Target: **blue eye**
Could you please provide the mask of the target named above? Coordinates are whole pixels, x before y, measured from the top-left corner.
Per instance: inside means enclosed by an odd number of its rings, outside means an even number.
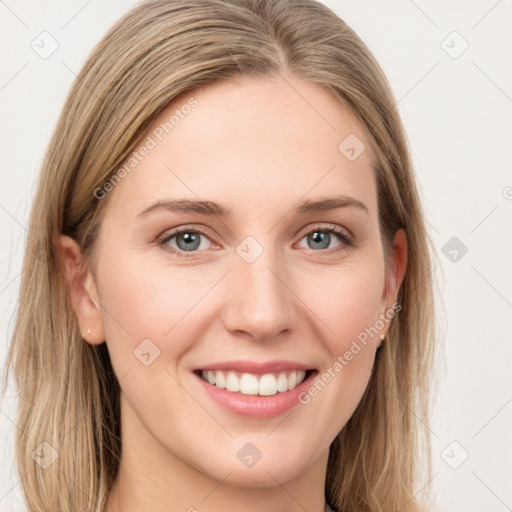
[[[344,247],[351,247],[353,243],[350,237],[343,231],[338,228],[332,227],[327,228],[318,226],[306,234],[302,239],[306,238],[308,244],[310,243],[313,245],[312,250],[317,251],[331,248],[333,247],[329,247],[334,238],[341,242]]]
[[[196,252],[201,246],[201,238],[208,238],[201,229],[197,228],[192,229],[184,227],[184,228],[177,229],[169,233],[165,233],[161,239],[159,239],[157,243],[170,253],[178,256],[179,257],[189,257],[188,252]],[[175,238],[177,247],[174,247],[168,244]]]
[[[202,243],[203,238],[211,242],[211,240],[201,228],[197,227],[186,227],[186,226],[165,233],[159,237],[156,243],[169,253],[181,257],[191,257],[196,253],[209,248]],[[334,252],[326,249],[332,249],[336,252],[347,250],[355,245],[351,235],[344,229],[334,225],[316,225],[301,238],[301,241],[306,239],[308,244],[314,245],[309,248],[315,252]],[[330,246],[333,239],[341,242],[341,246],[334,248]],[[173,240],[175,245],[170,245]]]

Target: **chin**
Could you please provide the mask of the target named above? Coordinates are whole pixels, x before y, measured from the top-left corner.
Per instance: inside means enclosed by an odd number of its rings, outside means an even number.
[[[298,449],[294,442],[287,444],[266,442],[266,446],[260,449],[256,447],[258,441],[251,443],[250,441],[244,442],[238,439],[233,442],[234,449],[228,448],[210,458],[207,465],[201,460],[201,468],[197,467],[201,472],[207,474],[214,479],[231,485],[252,488],[272,487],[278,484],[283,484],[299,476],[311,463],[314,458],[311,453],[306,453]]]

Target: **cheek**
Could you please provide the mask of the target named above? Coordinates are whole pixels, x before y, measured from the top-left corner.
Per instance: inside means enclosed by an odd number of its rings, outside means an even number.
[[[109,353],[114,370],[119,379],[126,398],[135,411],[146,411],[138,416],[143,423],[157,414],[154,404],[158,405],[158,416],[166,426],[176,421],[173,411],[180,411],[180,421],[185,420],[188,425],[192,425],[204,416],[197,409],[190,410],[189,401],[176,380],[175,364],[194,342],[197,320],[195,307],[214,282],[194,278],[192,268],[172,269],[168,267],[147,263],[148,257],[127,257],[109,261],[106,254],[102,261],[102,267],[98,269],[98,291],[103,310],[102,316]],[[161,407],[172,397],[172,408]]]
[[[103,254],[102,267],[98,269],[98,292],[103,311],[102,316],[107,340],[113,363],[115,359],[119,361],[119,371],[133,363],[133,353],[144,340],[151,339],[169,362],[177,358],[187,347],[188,342],[196,338],[195,334],[200,324],[197,318],[208,301],[201,302],[218,280],[219,276],[213,272],[204,271],[200,274],[192,266],[172,267],[143,256],[119,258],[109,261],[109,255]],[[187,336],[183,337],[183,330],[187,331]],[[121,369],[121,362],[124,358],[124,362]]]
[[[361,399],[370,379],[375,359],[375,352],[380,339],[379,333],[381,308],[384,283],[383,268],[376,259],[372,264],[340,267],[330,273],[329,279],[324,279],[326,285],[321,288],[312,286],[316,282],[311,278],[302,281],[304,302],[314,305],[311,308],[322,322],[315,322],[321,326],[323,347],[328,352],[329,358],[310,387],[301,398],[302,403],[312,408],[315,419],[321,424],[330,425],[326,428],[333,438],[351,417]]]
[[[301,279],[301,295],[306,303],[317,316],[324,326],[325,335],[324,339],[332,356],[338,355],[348,349],[353,339],[364,338],[364,333],[371,331],[373,336],[368,335],[367,342],[380,340],[373,329],[382,311],[383,303],[384,277],[383,268],[377,260],[371,263],[349,265],[313,275]]]

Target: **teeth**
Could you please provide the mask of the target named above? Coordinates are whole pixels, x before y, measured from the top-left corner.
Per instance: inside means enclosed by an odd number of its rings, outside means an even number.
[[[244,373],[240,380],[240,393],[248,395],[254,395],[258,394],[258,380],[256,376],[248,373]]]
[[[268,373],[260,376],[248,373],[238,374],[232,371],[227,372],[221,371],[212,371],[202,371],[202,379],[219,388],[234,392],[239,392],[246,395],[253,395],[268,396],[294,389],[298,385],[305,379],[305,370],[299,370],[288,372],[281,372],[277,374]]]
[[[226,381],[225,377],[223,373],[219,371],[217,371],[215,375],[215,385],[220,388],[226,388]]]
[[[277,381],[275,377],[271,374],[264,374],[260,379],[258,389],[258,394],[264,396],[269,396],[273,395],[277,393]]]
[[[297,383],[297,376],[296,372],[292,372],[288,377],[288,383],[287,381],[288,387],[288,389],[293,389],[296,387]]]
[[[277,391],[279,392],[283,392],[288,390],[288,380],[286,374],[283,372],[282,374],[281,372],[277,380]]]
[[[233,372],[229,372],[227,376],[226,383],[226,389],[229,391],[235,392],[239,392],[240,390],[240,380]]]

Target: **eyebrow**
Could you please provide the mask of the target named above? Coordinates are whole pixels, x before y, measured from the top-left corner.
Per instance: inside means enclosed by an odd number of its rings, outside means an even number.
[[[232,210],[212,201],[195,200],[185,199],[176,199],[172,200],[159,200],[142,210],[136,217],[142,218],[153,212],[160,211],[173,211],[189,213],[195,213],[222,218],[228,218],[232,217]],[[354,207],[364,212],[369,216],[369,211],[365,204],[358,200],[350,196],[344,195],[314,199],[306,199],[299,202],[292,210],[294,213],[303,214],[334,210],[339,208]]]

